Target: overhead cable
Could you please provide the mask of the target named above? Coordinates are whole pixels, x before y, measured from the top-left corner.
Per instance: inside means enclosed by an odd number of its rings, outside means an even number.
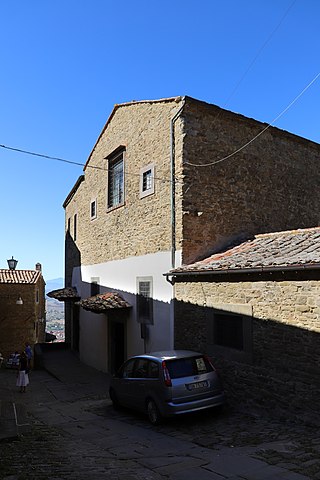
[[[108,172],[110,170],[106,167],[98,166],[96,165],[86,164],[65,159],[48,155],[42,154],[21,149],[1,144],[0,143],[0,147],[9,150],[34,156],[48,159],[62,162],[70,164],[84,167],[94,169],[100,170]],[[156,177],[151,177],[155,180],[171,183],[171,179]],[[125,175],[137,176],[141,177],[143,174],[125,171]],[[175,181],[179,183],[178,179]]]
[[[186,164],[197,167],[205,167],[212,166],[219,163],[224,161],[234,156],[240,152],[252,143],[259,137],[268,129],[273,126],[276,121],[287,112],[296,101],[305,93],[318,78],[320,75],[320,71],[305,88],[298,94],[280,114],[271,122],[260,132],[250,140],[235,151],[228,155],[222,158],[209,163],[203,164],[197,164],[190,162],[185,162]]]

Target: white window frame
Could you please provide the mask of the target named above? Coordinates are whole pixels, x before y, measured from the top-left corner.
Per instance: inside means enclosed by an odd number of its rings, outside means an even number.
[[[155,180],[154,182],[155,174],[155,167],[154,163],[152,163],[140,169],[140,190],[139,195],[140,193],[140,198],[143,198],[147,196],[151,195],[155,193]],[[145,175],[150,171],[151,173],[151,178],[150,187],[148,188],[144,188]]]
[[[141,323],[153,325],[154,321],[154,315],[153,294],[153,279],[152,275],[147,277],[137,277],[136,280],[137,302],[136,307],[136,311],[137,319],[138,323]],[[140,284],[142,283],[145,282],[149,283],[149,296],[146,298],[150,299],[151,304],[149,314],[150,312],[150,317],[147,319],[143,319],[139,317],[139,297],[141,296],[140,291]]]

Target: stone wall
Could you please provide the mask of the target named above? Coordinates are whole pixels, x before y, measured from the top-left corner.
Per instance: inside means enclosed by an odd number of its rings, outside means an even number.
[[[188,97],[184,99],[179,98],[160,101],[140,102],[121,105],[114,109],[91,154],[85,172],[85,177],[66,204],[66,231],[69,218],[72,238],[74,215],[77,214],[78,234],[70,260],[70,244],[67,239],[67,262],[66,279],[70,279],[75,256],[79,264],[88,265],[171,249],[171,187],[170,160],[171,148],[170,121],[185,101],[182,113],[175,123],[175,174],[176,248],[182,251],[182,261],[187,264],[204,257],[225,246],[235,239],[246,239],[255,234],[260,233],[317,226],[319,222],[318,206],[320,201],[318,160],[320,151],[319,145],[284,131],[271,127],[246,148],[231,158],[215,165],[203,167],[193,166],[189,163],[204,165],[221,159],[238,149],[264,129],[267,125]],[[107,207],[107,157],[121,145],[125,147],[125,203],[110,211]],[[143,198],[139,196],[140,170],[150,164],[155,164],[155,193]],[[93,199],[97,201],[97,218],[90,220],[90,204]]]
[[[169,251],[171,247],[171,223],[170,120],[179,108],[180,100],[169,101],[149,102],[130,104],[116,108],[106,128],[102,133],[92,153],[85,172],[85,179],[79,186],[77,190],[66,206],[66,226],[70,217],[70,231],[72,237],[74,213],[78,215],[78,233],[75,245],[81,257],[81,264],[85,265],[106,262],[112,260],[162,251]],[[125,204],[108,212],[107,208],[107,157],[122,144],[125,148]],[[155,193],[140,199],[140,169],[150,164],[155,164]],[[90,220],[90,203],[94,199],[97,203],[97,218]],[[176,155],[181,157],[182,145],[182,136],[177,134]],[[176,121],[177,132],[181,127],[180,122]],[[70,272],[66,271],[67,277],[70,278]]]
[[[26,341],[32,346],[36,343],[45,341],[45,323],[39,322],[39,319],[44,319],[45,315],[44,281],[41,277],[36,285],[22,284],[17,285],[13,284],[1,284],[0,303],[0,352],[6,359],[11,352],[24,350]],[[17,305],[16,302],[20,295],[23,300],[23,305]],[[36,303],[36,289],[39,289],[39,304]]]
[[[230,402],[239,403],[250,408],[261,407],[289,411],[294,415],[311,419],[316,415],[320,424],[318,400],[320,393],[320,282],[317,278],[317,274],[297,274],[286,275],[269,275],[268,279],[259,279],[253,276],[240,277],[238,282],[234,278],[214,280],[203,282],[176,282],[175,325],[175,347],[204,351],[212,355],[221,371]],[[250,347],[247,353],[215,345],[212,340],[213,316],[220,309],[231,312],[252,311],[251,322]]]
[[[183,263],[188,264],[199,258],[203,258],[225,246],[234,238],[249,238],[253,234],[319,226],[320,180],[320,171],[318,167],[320,150],[319,145],[276,128],[271,127],[247,147],[232,157],[214,165],[203,167],[193,166],[188,163],[204,165],[217,161],[231,154],[252,139],[265,128],[265,124],[196,100],[188,99],[183,113],[184,127],[183,160]]]

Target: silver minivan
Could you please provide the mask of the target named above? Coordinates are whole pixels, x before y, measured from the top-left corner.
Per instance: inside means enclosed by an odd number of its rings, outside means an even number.
[[[169,351],[156,352],[132,357],[125,362],[111,380],[109,393],[114,407],[125,406],[146,413],[151,423],[155,425],[159,423],[163,417],[169,417],[174,415],[187,413],[222,405],[225,403],[225,396],[220,379],[209,357],[200,353],[186,350],[173,350]]]

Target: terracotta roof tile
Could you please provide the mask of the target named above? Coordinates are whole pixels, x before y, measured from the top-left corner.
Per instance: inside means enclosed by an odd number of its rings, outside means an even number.
[[[0,269],[0,284],[35,284],[38,280],[41,275],[41,272],[36,270],[20,270]]]
[[[128,308],[132,306],[123,299],[121,295],[117,292],[106,292],[108,293],[99,294],[80,301],[79,305],[86,310],[91,311],[95,313],[103,313],[108,310],[113,309],[124,308]]]
[[[75,300],[79,300],[80,296],[77,291],[76,288],[72,287],[67,287],[59,289],[46,293],[48,297],[53,298],[60,301]]]
[[[175,273],[186,273],[211,271],[214,273],[221,271],[251,269],[262,269],[267,270],[273,267],[292,267],[296,265],[297,269],[309,266],[320,264],[320,227],[304,229],[257,235],[252,239],[238,245],[225,251],[216,253],[209,257],[195,263],[181,267],[171,271],[170,274]]]

